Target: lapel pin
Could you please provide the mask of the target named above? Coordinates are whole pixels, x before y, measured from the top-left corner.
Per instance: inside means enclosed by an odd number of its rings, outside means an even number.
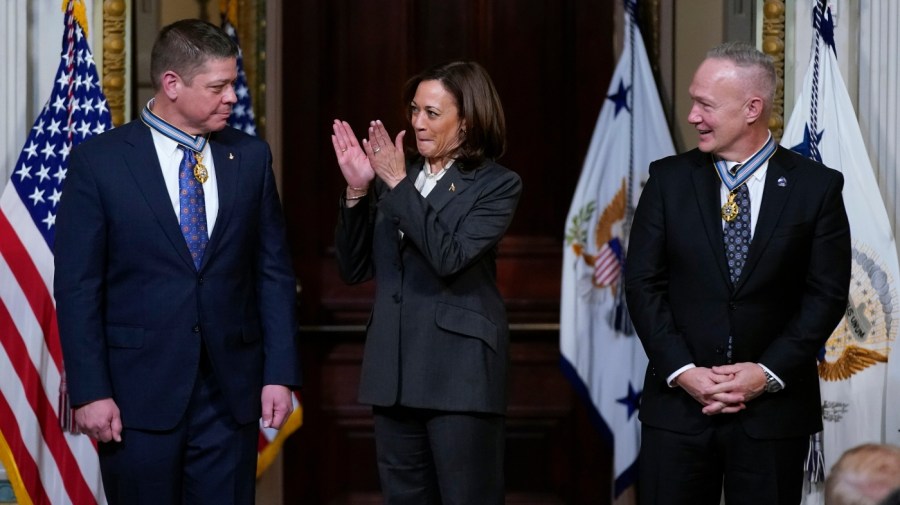
[[[786,178],[782,176],[777,180],[777,185],[780,187],[785,187],[787,183],[787,182]]]
[[[452,182],[449,188],[450,193],[451,192],[455,192],[455,184],[453,183]]]
[[[229,160],[233,160],[234,158],[234,157],[233,153],[229,152],[228,156]]]

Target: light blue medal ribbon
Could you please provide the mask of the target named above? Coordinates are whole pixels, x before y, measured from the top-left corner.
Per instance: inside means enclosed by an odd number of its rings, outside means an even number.
[[[195,153],[196,163],[193,168],[194,176],[199,183],[204,184],[208,179],[208,170],[202,163],[202,152],[208,141],[208,136],[193,136],[172,125],[153,113],[151,109],[156,99],[151,99],[141,111],[140,118],[149,127],[155,130],[164,136],[174,141]]]
[[[752,156],[733,174],[727,167],[727,162],[714,155],[714,165],[721,180],[729,191],[728,199],[721,209],[721,216],[727,222],[731,222],[736,219],[739,213],[739,208],[735,200],[736,194],[736,190],[750,178],[758,168],[768,161],[778,148],[770,132],[767,142]]]

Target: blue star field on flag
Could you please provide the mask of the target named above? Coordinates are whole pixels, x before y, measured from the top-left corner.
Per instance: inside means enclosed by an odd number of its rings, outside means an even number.
[[[102,91],[94,60],[81,26],[71,20],[71,14],[67,13],[67,29],[63,37],[61,59],[50,98],[44,106],[29,134],[12,174],[12,183],[51,250],[54,242],[56,213],[68,167],[68,156],[73,148],[90,137],[112,128],[111,116],[105,96]]]
[[[255,117],[243,62],[242,51],[239,51],[237,59],[237,78],[235,84],[235,92],[237,96],[237,103],[234,104],[231,115],[228,121],[228,125],[232,127],[240,130],[250,135],[256,135]],[[233,25],[228,21],[227,17],[223,14],[222,28],[235,43],[240,47],[236,31]]]

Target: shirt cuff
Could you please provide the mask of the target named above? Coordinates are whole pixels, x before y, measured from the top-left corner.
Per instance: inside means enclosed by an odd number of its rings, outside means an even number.
[[[692,362],[682,367],[677,370],[668,377],[666,381],[669,387],[673,388],[678,387],[674,382],[679,375],[687,370],[697,367]]]
[[[767,367],[761,363],[756,363],[775,379],[781,386],[783,388],[785,387],[785,383],[773,372]]]

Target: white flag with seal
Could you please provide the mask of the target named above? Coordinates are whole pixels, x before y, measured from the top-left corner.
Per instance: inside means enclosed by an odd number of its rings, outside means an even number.
[[[822,398],[824,429],[821,437],[824,465],[812,471],[822,478],[846,449],[865,443],[900,443],[900,402],[899,356],[895,344],[900,314],[897,285],[900,270],[894,236],[852,104],[840,73],[835,53],[833,20],[829,9],[816,6],[813,14],[814,39],[812,56],[799,98],[787,125],[781,144],[841,172],[845,179],[843,197],[851,228],[852,248],[852,273],[847,312],[820,353],[818,365]],[[821,502],[820,495],[806,501]]]
[[[590,146],[567,218],[563,259],[560,335],[563,372],[589,406],[593,424],[607,437],[614,452],[614,496],[618,496],[636,482],[636,463],[640,441],[640,426],[637,415],[647,359],[628,317],[622,281],[628,233],[632,215],[652,161],[674,154],[674,148],[639,29],[633,21],[634,1],[626,0],[626,38],[624,50],[615,70],[593,134]]]

